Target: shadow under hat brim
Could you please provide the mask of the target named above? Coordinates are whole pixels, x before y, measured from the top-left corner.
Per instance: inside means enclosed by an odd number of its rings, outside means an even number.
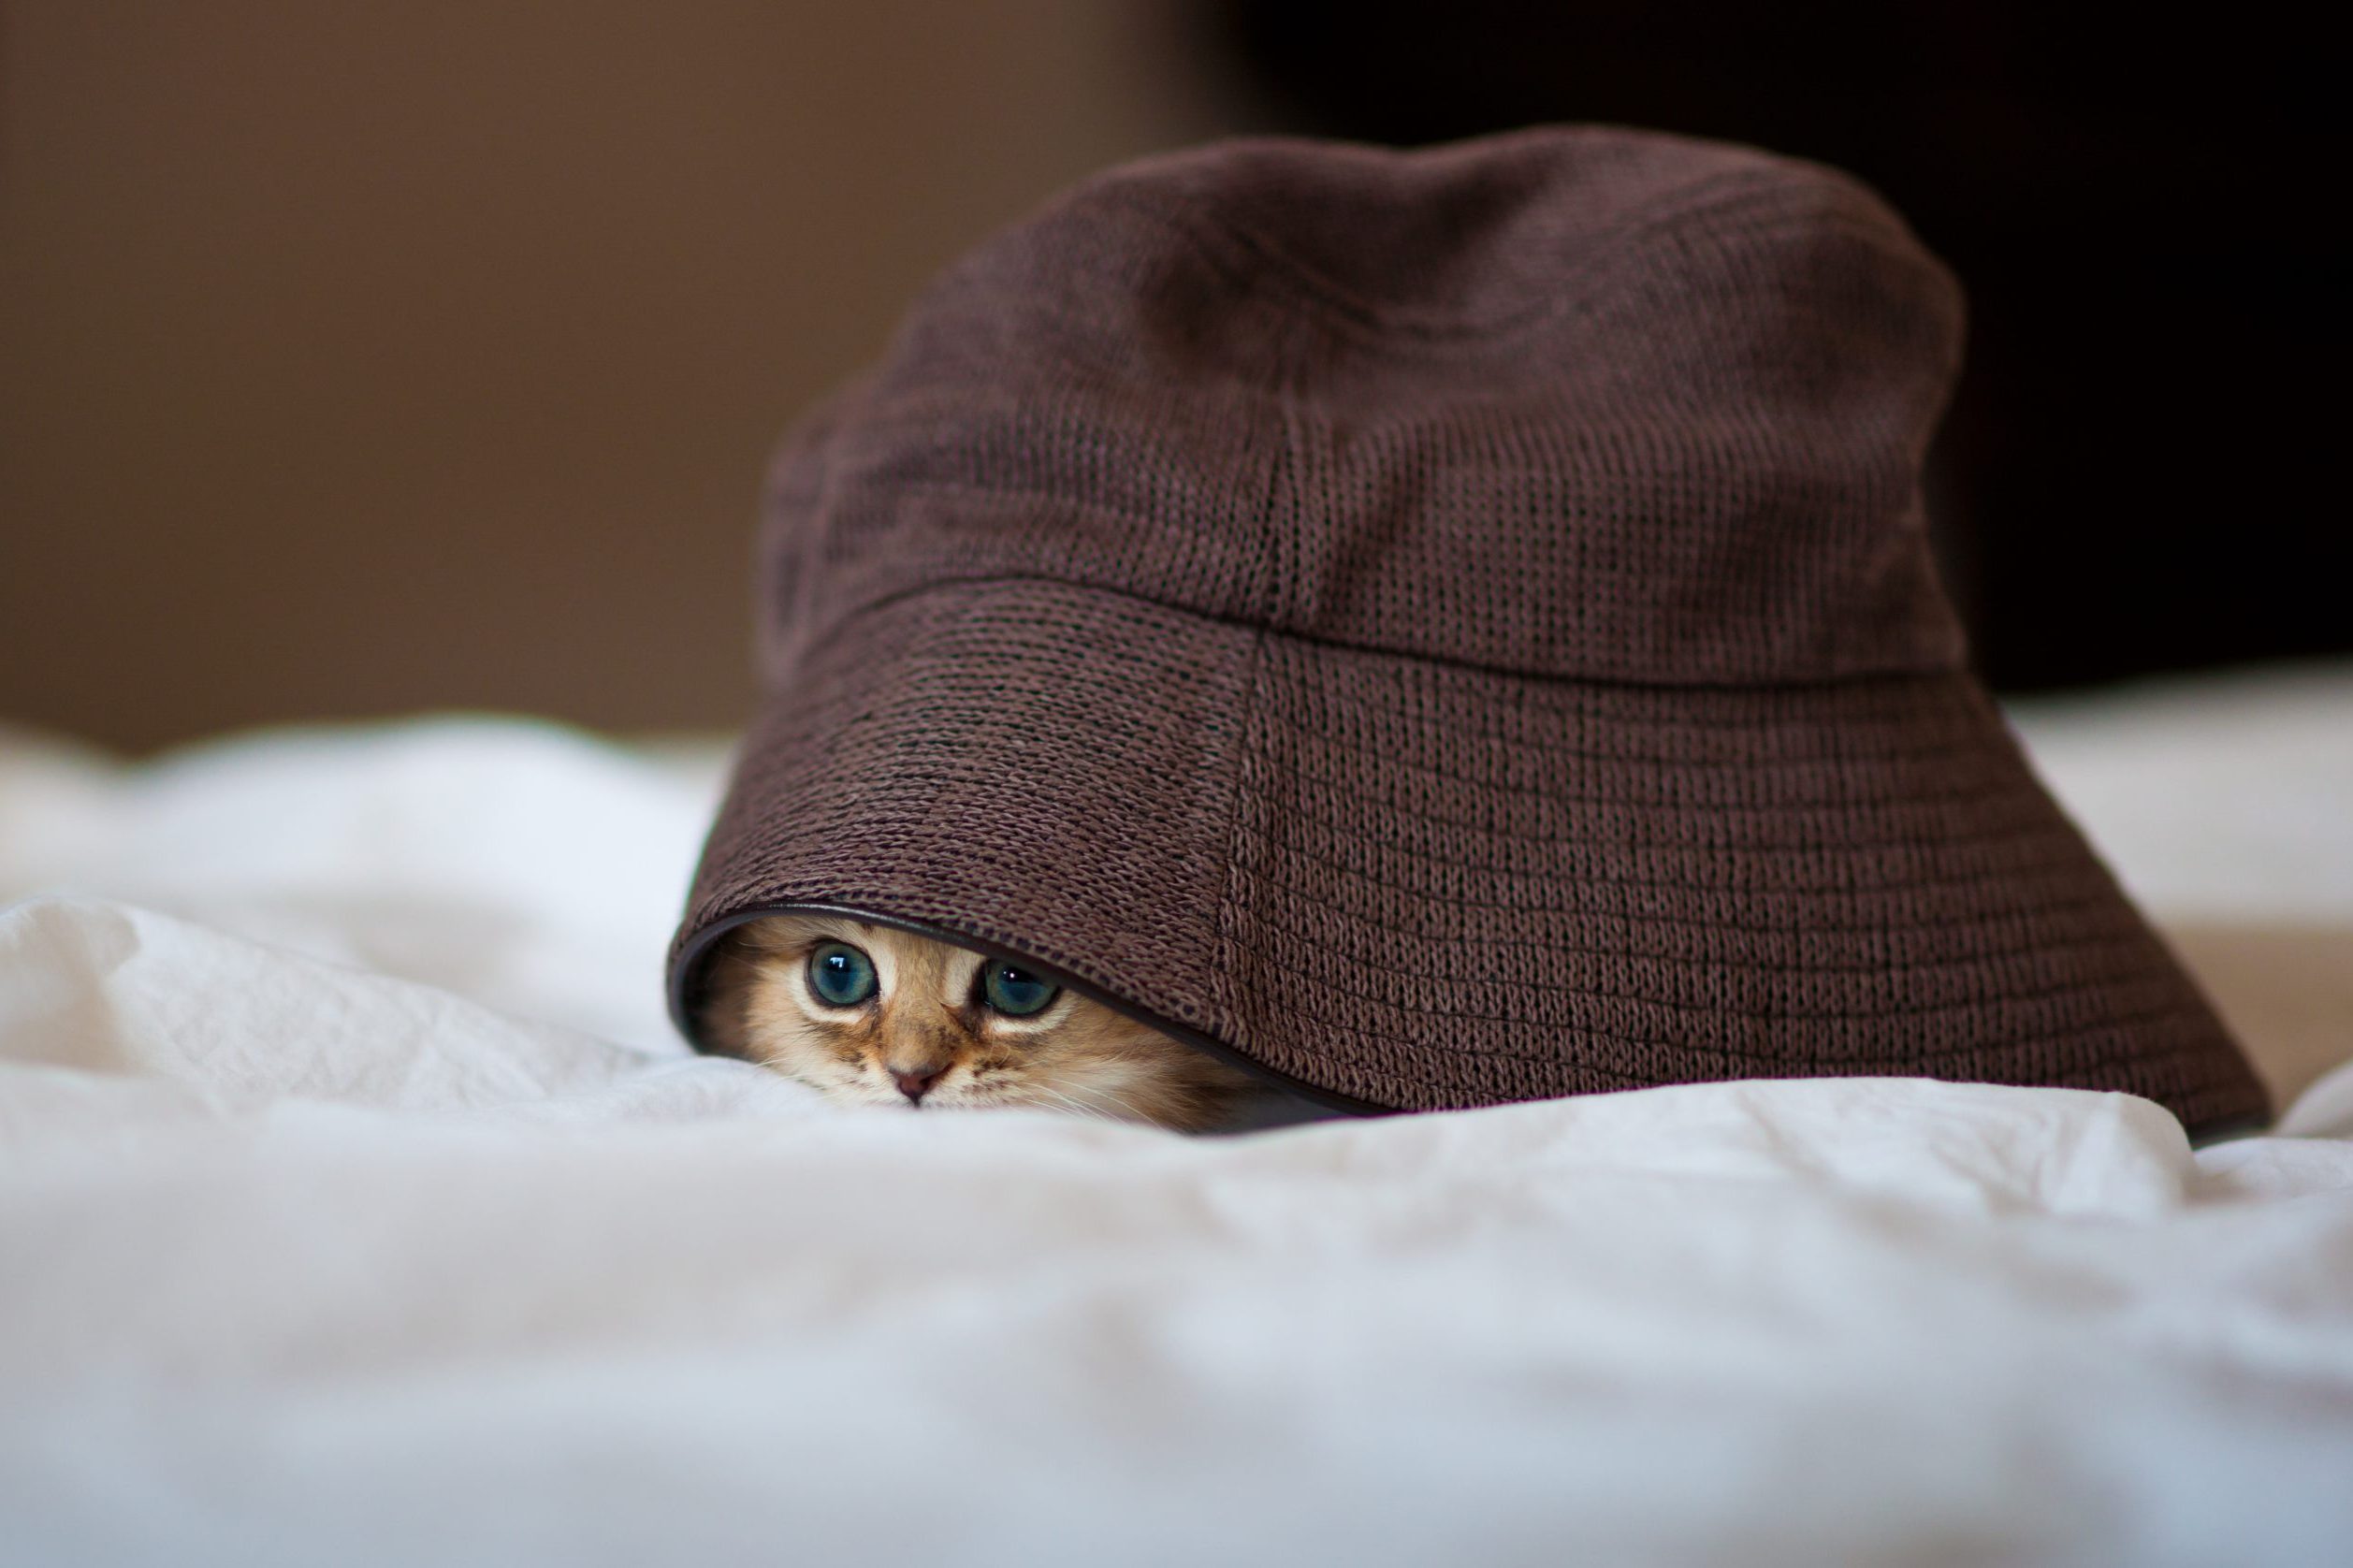
[[[1018,578],[948,584],[860,611],[772,690],[743,747],[671,961],[673,1010],[693,1038],[703,962],[728,929],[760,914],[809,906],[853,911],[1012,957],[1179,1037],[1239,1059],[1325,1103],[1358,1111],[1440,1109],[1737,1077],[1899,1076],[2128,1092],[2159,1101],[2202,1139],[2267,1120],[2265,1092],[2203,998],[2032,776],[1983,691],[1959,672],[1764,689],[1634,687],[1534,678],[1291,638],[1069,584]]]

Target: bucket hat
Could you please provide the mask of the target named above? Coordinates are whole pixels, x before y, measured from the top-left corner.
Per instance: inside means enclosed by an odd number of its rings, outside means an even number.
[[[1362,1111],[1440,1109],[1729,1078],[1884,1075],[2125,1091],[2160,1101],[2202,1138],[2262,1121],[2265,1094],[2206,1002],[2034,777],[1967,660],[1926,544],[1919,470],[1960,360],[1963,302],[1953,278],[1870,190],[1825,167],[1723,144],[1607,128],[1551,127],[1413,152],[1277,138],[1229,142],[1124,166],[1078,186],[952,265],[919,298],[881,360],[791,434],[768,484],[757,592],[763,702],[744,740],[669,962],[674,1014],[695,1038],[703,962],[733,924],[785,908],[837,908],[999,953],[1329,1105]]]

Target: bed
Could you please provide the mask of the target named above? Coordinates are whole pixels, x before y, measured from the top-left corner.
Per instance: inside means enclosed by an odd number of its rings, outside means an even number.
[[[2053,785],[2200,973],[2287,1110],[2273,1134],[2193,1150],[2161,1110],[2128,1096],[1894,1080],[1733,1083],[1206,1139],[1023,1112],[963,1118],[831,1111],[773,1074],[685,1053],[662,1018],[660,959],[725,761],[719,742],[620,745],[546,724],[475,717],[253,733],[128,766],[48,736],[0,736],[0,1560],[47,1563],[1196,1562],[2347,1562],[2353,1542],[2353,665],[2223,674],[2012,710]]]

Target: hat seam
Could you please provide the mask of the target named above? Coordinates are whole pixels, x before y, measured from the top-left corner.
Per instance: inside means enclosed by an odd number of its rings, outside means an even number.
[[[1234,757],[1227,781],[1228,796],[1224,848],[1224,875],[1220,878],[1216,922],[1217,960],[1212,966],[1213,997],[1229,1021],[1228,1030],[1238,1048],[1243,1048],[1248,1032],[1248,1014],[1235,987],[1237,943],[1232,931],[1237,916],[1236,882],[1243,873],[1239,849],[1244,803],[1250,796],[1247,776],[1256,727],[1261,714],[1260,687],[1269,631],[1263,624],[1255,625],[1242,675],[1242,710],[1235,733]],[[1298,427],[1287,375],[1280,372],[1270,393],[1277,401],[1283,415],[1283,438],[1268,465],[1258,515],[1262,519],[1275,515],[1274,501],[1299,460]],[[1276,558],[1278,580],[1270,598],[1276,612],[1281,610],[1283,599],[1279,579],[1284,543],[1275,530],[1260,530],[1261,550]]]
[[[1219,1014],[1218,1031],[1241,1048],[1247,1034],[1246,1014],[1234,985],[1236,941],[1232,931],[1238,909],[1234,891],[1237,877],[1242,874],[1238,846],[1243,803],[1248,796],[1242,778],[1250,750],[1250,737],[1258,711],[1257,690],[1262,653],[1268,634],[1261,629],[1252,639],[1242,685],[1242,707],[1235,732],[1234,754],[1226,780],[1228,797],[1224,839],[1224,873],[1219,883],[1218,904],[1213,922],[1218,960],[1210,966],[1212,1001]]]
[[[1328,642],[1227,619],[1096,585],[1025,575],[970,577],[891,594],[850,614],[885,610],[937,587],[946,589],[1023,583],[1121,598],[1161,613],[1296,642],[1306,647],[1396,661],[1409,677],[1512,682],[1513,714],[1536,714],[1539,721],[1570,717],[1617,729],[1716,737],[1725,734],[1794,730],[1804,726],[1788,715],[1753,719],[1634,716],[1605,709],[1598,703],[1634,694],[1676,703],[1696,695],[1856,696],[1871,684],[1925,687],[1925,696],[1967,698],[1958,670],[1902,672],[1750,688],[1644,683],[1593,677],[1521,673],[1441,661],[1434,657]],[[1983,755],[1982,706],[1967,702],[1937,716],[1954,734],[1976,729],[1981,741],[1911,750],[1847,748],[1796,756],[1744,758],[1568,751],[1588,760],[1645,763],[1671,769],[1747,773],[1762,768],[1819,768],[1826,764],[1930,761],[1950,756]],[[1521,730],[1454,723],[1448,719],[1446,734],[1515,748],[1556,749],[1548,737],[1532,737]],[[1413,715],[1409,706],[1353,693],[1315,690],[1312,697],[1325,706],[1340,704],[1384,721]],[[1842,731],[1921,719],[1924,705],[1916,702],[1866,712],[1841,712],[1835,717]],[[1537,697],[1575,699],[1558,707],[1532,708]]]
[[[1561,688],[1586,687],[1665,695],[1714,692],[1732,695],[1846,689],[1960,677],[1965,667],[1945,665],[1852,670],[1835,675],[1746,682],[1713,679],[1679,681],[1525,671],[1440,654],[1384,647],[1260,623],[1237,615],[1213,613],[1190,605],[1169,603],[1126,588],[1030,571],[945,574],[889,589],[844,610],[831,621],[836,626],[921,597],[959,588],[1012,584],[1029,584],[1108,596],[1165,613],[1317,648],[1394,660],[1432,669]],[[1709,724],[1709,729],[1774,728],[1778,721],[1766,719],[1749,726]]]
[[[1818,900],[1824,894],[1870,897],[1932,889],[1958,889],[1996,882],[2016,882],[2049,873],[2080,872],[2086,868],[2082,855],[1984,869],[1949,877],[1912,878],[1879,882],[1788,883],[1764,888],[1663,878],[1640,878],[1478,865],[1388,845],[1377,845],[1382,849],[1449,868],[1484,870],[1505,878],[1612,888],[1697,893],[1720,898]],[[1272,844],[1276,857],[1310,863],[1365,885],[1411,894],[1423,902],[1520,915],[1583,915],[1639,924],[1679,925],[1765,935],[1862,933],[1897,935],[1997,922],[2015,910],[1926,921],[1873,920],[1857,924],[1774,922],[1765,925],[1694,919],[1596,907],[1504,903],[1461,898],[1379,876],[1293,844]],[[1302,888],[1263,867],[1247,874],[1283,894],[1299,895]],[[1268,843],[1263,832],[1236,821],[1228,846],[1246,835]],[[2035,913],[2063,912],[2078,906],[2057,902],[2032,907]],[[1342,917],[1360,923],[1364,918],[1344,908]]]
[[[1639,268],[1622,268],[1609,275],[1610,291],[1588,295],[1541,297],[1505,314],[1468,319],[1373,301],[1357,294],[1252,226],[1193,206],[1162,206],[1125,189],[1104,192],[1104,203],[1154,222],[1212,264],[1225,281],[1250,294],[1272,279],[1295,303],[1308,305],[1321,321],[1345,326],[1353,333],[1402,333],[1423,346],[1478,341],[1573,312],[1649,281]],[[1771,210],[1773,197],[1803,196],[1807,190],[1772,168],[1754,167],[1711,174],[1682,188],[1678,201],[1628,212],[1617,224],[1585,239],[1589,249],[1558,276],[1563,287],[1591,273],[1651,235],[1679,224],[1735,215],[1749,206]],[[1886,239],[1886,225],[1852,221],[1853,214],[1812,211],[1790,226],[1813,230],[1835,219],[1860,238]],[[1245,253],[1240,259],[1219,250],[1220,240]],[[1267,264],[1267,271],[1251,270],[1250,257]]]

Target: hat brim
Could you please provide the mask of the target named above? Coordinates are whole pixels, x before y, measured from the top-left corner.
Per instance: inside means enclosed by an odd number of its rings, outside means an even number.
[[[763,913],[809,906],[852,910],[1016,958],[1176,1036],[1245,1062],[1323,1102],[1357,1111],[1442,1109],[1720,1079],[1873,1075],[2124,1091],[2159,1101],[2202,1139],[2266,1121],[2265,1092],[2206,1002],[2037,780],[1982,689],[1960,672],[1765,689],[1637,687],[1540,679],[1288,637],[1068,584],[1014,579],[951,583],[862,611],[775,687],[743,746],[671,964],[673,1009],[694,1038],[702,962],[727,929]]]

